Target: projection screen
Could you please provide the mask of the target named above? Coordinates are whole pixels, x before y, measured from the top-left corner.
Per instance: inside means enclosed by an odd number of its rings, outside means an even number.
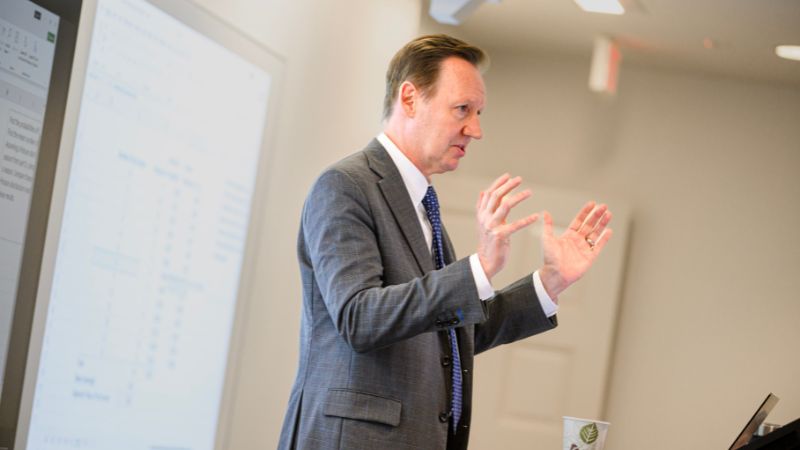
[[[188,1],[97,0],[85,3],[57,173],[34,322],[17,442],[20,449],[221,449],[225,427],[224,418],[236,364],[236,338],[252,265],[254,238],[268,172],[268,149],[276,116],[276,103],[283,63],[275,55]]]

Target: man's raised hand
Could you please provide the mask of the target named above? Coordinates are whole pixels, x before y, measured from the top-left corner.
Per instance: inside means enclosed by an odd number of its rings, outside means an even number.
[[[513,233],[535,222],[538,218],[538,214],[533,214],[508,224],[506,220],[511,209],[524,200],[531,196],[531,190],[525,190],[515,194],[510,193],[521,184],[522,179],[518,177],[513,178],[508,174],[504,174],[494,181],[488,189],[480,193],[476,207],[479,238],[478,255],[482,268],[490,280],[504,267],[510,250],[510,238]]]
[[[539,273],[545,289],[554,301],[560,293],[570,285],[582,277],[593,263],[612,235],[612,230],[607,226],[613,216],[605,204],[597,205],[593,202],[588,202],[579,212],[573,220],[567,230],[559,236],[554,236],[552,218],[548,212],[543,213],[544,224],[542,236],[542,243],[544,264]]]

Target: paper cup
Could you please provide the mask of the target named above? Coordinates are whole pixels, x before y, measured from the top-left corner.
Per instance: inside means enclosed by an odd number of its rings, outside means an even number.
[[[563,443],[563,450],[603,450],[607,434],[609,423],[601,421],[564,416]]]

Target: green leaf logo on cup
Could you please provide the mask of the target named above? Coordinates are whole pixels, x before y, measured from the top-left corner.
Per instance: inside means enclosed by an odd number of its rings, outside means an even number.
[[[605,446],[609,423],[598,420],[577,418],[564,415],[563,442],[562,450],[603,450]]]
[[[592,444],[597,440],[598,436],[598,429],[595,422],[589,424],[582,427],[579,434],[582,441],[587,444]]]

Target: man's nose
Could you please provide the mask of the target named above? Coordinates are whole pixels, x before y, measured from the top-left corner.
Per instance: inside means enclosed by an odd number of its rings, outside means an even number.
[[[474,114],[465,126],[463,130],[463,134],[474,139],[482,139],[482,131],[478,114]]]

